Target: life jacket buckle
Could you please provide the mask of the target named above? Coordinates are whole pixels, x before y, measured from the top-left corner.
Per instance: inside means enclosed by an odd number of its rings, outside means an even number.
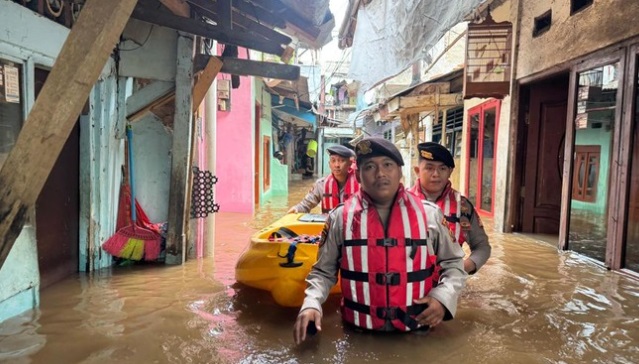
[[[379,239],[377,240],[377,244],[378,246],[389,247],[393,247],[397,246],[397,239],[393,238],[382,238],[384,239]]]
[[[398,315],[398,311],[399,311],[397,307],[380,307],[376,309],[376,314],[378,318],[389,320],[393,320],[397,319]]]
[[[376,276],[376,283],[380,285],[399,285],[400,283],[400,273],[388,272],[386,273],[377,273]]]

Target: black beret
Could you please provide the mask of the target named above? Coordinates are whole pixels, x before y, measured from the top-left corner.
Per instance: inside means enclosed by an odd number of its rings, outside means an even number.
[[[440,144],[433,142],[426,142],[422,143],[419,143],[417,147],[419,152],[419,158],[422,159],[432,161],[438,161],[451,168],[455,168],[455,165],[453,157],[449,151],[445,147]]]
[[[398,165],[403,166],[404,164],[403,159],[397,147],[390,141],[386,139],[378,137],[368,137],[370,138],[365,138],[358,142],[355,147],[357,159],[357,164],[360,165],[363,160],[370,157],[381,156],[386,156],[395,161]]]
[[[335,145],[327,148],[327,152],[331,155],[335,154],[346,158],[355,157],[355,153],[350,149],[344,146],[340,145]]]

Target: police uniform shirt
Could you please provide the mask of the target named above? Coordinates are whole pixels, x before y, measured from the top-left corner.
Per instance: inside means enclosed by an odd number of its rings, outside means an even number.
[[[462,232],[466,237],[466,242],[469,246],[471,252],[469,258],[475,265],[475,272],[479,270],[487,261],[490,257],[492,248],[491,248],[488,237],[477,213],[473,206],[466,197],[462,196],[461,199],[461,204],[466,203],[471,208],[470,229],[462,230]],[[427,197],[428,201],[435,203],[440,196],[436,198],[428,195],[422,187],[421,192]],[[452,189],[456,194],[456,190]],[[461,209],[460,205],[457,209]]]
[[[294,206],[298,213],[307,213],[315,207],[321,203],[323,197],[325,186],[324,188],[325,181],[327,177],[322,177],[316,181],[311,189],[303,199],[303,200]],[[339,201],[344,201],[344,194],[346,183],[340,187],[339,192]]]
[[[441,223],[444,218],[440,209],[434,204],[423,200],[427,216],[429,235],[433,237],[433,249],[437,257],[437,264],[441,266],[439,284],[427,294],[439,301],[451,315],[455,315],[459,295],[463,288],[467,275],[463,268],[463,258],[464,254],[459,244],[453,243],[449,230]],[[318,250],[318,259],[306,279],[307,283],[306,296],[300,311],[311,308],[322,312],[321,304],[327,299],[330,290],[336,283],[341,260],[341,250],[343,242],[343,216],[344,210],[342,204],[330,212],[327,222],[329,230]]]

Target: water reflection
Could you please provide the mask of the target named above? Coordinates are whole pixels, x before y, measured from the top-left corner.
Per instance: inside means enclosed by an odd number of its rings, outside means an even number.
[[[613,152],[613,133],[616,126],[617,95],[619,70],[619,62],[578,73],[578,80],[574,140],[573,177],[571,189],[569,247],[573,250],[604,262],[606,248],[608,195],[615,168],[611,163]]]
[[[571,252],[559,252],[548,244],[524,236],[492,233],[493,256],[477,275],[471,277],[460,301],[457,318],[423,334],[367,334],[345,329],[340,318],[338,297],[333,296],[324,306],[323,332],[299,347],[293,346],[292,327],[297,310],[275,306],[269,293],[237,285],[233,279],[233,267],[238,255],[245,249],[251,232],[279,217],[290,203],[279,201],[254,216],[227,213],[217,216],[216,246],[215,257],[190,262],[180,267],[158,267],[135,266],[69,279],[42,292],[41,309],[4,322],[0,327],[0,361],[22,363],[101,363],[118,361],[124,363],[342,363],[435,362],[474,363],[639,363],[639,283],[624,276],[610,272],[588,259]],[[308,182],[297,184],[291,202],[296,201],[309,189]]]

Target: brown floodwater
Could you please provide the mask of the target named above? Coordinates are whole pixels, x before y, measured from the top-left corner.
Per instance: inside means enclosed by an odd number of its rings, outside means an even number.
[[[324,307],[323,331],[299,347],[293,344],[292,329],[297,310],[277,307],[267,293],[239,286],[234,281],[234,262],[247,244],[251,232],[279,217],[309,189],[310,180],[291,184],[290,203],[286,198],[276,199],[254,216],[221,212],[216,217],[215,257],[189,261],[183,266],[171,267],[142,265],[116,268],[72,277],[42,291],[40,308],[0,323],[0,362],[19,363],[378,363],[404,362],[503,363],[639,363],[639,282],[617,273],[612,273],[589,259],[570,252],[558,252],[554,246],[526,236],[489,232],[493,249],[492,258],[478,274],[469,278],[461,299],[457,316],[426,333],[412,334],[370,334],[355,332],[343,326],[338,311],[338,297],[332,296]]]

